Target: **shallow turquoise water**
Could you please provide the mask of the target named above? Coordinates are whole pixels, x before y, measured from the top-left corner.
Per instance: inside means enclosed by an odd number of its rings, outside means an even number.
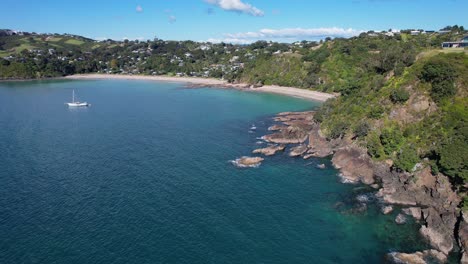
[[[372,192],[362,186],[341,184],[328,159],[305,160],[290,158],[283,154],[266,159],[259,168],[239,169],[228,161],[250,153],[256,147],[257,137],[264,135],[276,112],[314,109],[318,103],[275,95],[250,93],[212,88],[186,89],[181,84],[138,81],[101,81],[9,82],[0,85],[0,263],[379,263],[385,253],[394,250],[410,251],[424,248],[412,223],[398,227],[393,220],[395,215],[384,216],[379,213],[375,202],[370,202],[367,211],[356,213],[356,195]],[[83,109],[68,109],[63,103],[70,99],[72,89],[93,106]],[[330,169],[320,170],[314,167],[323,162]],[[252,123],[259,128],[253,133],[248,133]]]

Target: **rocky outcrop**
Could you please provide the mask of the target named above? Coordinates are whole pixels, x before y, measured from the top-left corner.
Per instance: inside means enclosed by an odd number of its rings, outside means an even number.
[[[384,205],[381,209],[381,212],[386,215],[387,214],[391,213],[393,210],[393,206],[389,205],[385,206]]]
[[[271,126],[268,130],[279,131],[269,135],[264,136],[263,139],[266,141],[279,144],[294,144],[303,143],[307,140],[309,131],[311,130],[314,124],[313,119],[313,112],[285,112],[279,114],[273,119],[278,122],[282,122],[284,125]]]
[[[400,213],[396,216],[395,221],[398,224],[405,224],[406,222],[406,216],[403,214]]]
[[[250,157],[244,156],[233,161],[232,163],[238,167],[258,167],[264,159],[265,158],[257,157]]]
[[[458,243],[462,254],[461,263],[466,264],[468,264],[468,221],[466,212],[461,212],[458,232],[457,237],[458,235]]]
[[[429,250],[425,250],[421,252],[419,251],[412,253],[405,253],[395,252],[387,254],[387,259],[391,262],[401,264],[401,263],[408,264],[415,264],[438,263],[444,263],[447,261],[447,257],[442,253],[436,250],[433,249]]]
[[[280,145],[273,145],[263,148],[256,149],[251,153],[258,154],[256,153],[262,154],[266,156],[271,156],[275,154],[280,151],[284,151],[284,150],[286,146],[282,144]]]
[[[374,173],[372,161],[365,150],[356,146],[348,146],[350,147],[339,148],[335,153],[332,159],[334,166],[341,171],[341,176],[346,180],[350,182],[358,182],[360,181],[366,184],[373,184],[375,181],[374,177]]]
[[[295,150],[293,156],[301,155],[305,158],[333,156],[332,161],[333,165],[340,170],[344,182],[361,182],[379,188],[376,195],[385,205],[399,205],[404,207],[396,220],[402,223],[406,215],[411,216],[421,224],[420,233],[435,250],[428,250],[411,254],[406,254],[401,256],[419,258],[423,260],[435,254],[439,257],[446,257],[452,250],[457,241],[462,248],[466,249],[468,244],[468,225],[465,221],[458,223],[458,206],[461,200],[454,191],[447,177],[441,174],[433,175],[430,168],[420,163],[415,172],[400,172],[392,168],[394,163],[390,160],[375,162],[369,156],[366,149],[357,145],[349,138],[344,138],[329,140],[321,133],[320,125],[313,121],[313,113],[309,112],[303,113],[296,113],[286,112],[275,117],[275,121],[282,122],[282,124],[270,128],[279,132],[263,137],[267,141],[277,143],[288,143],[302,144],[292,150]],[[423,97],[416,97],[411,99],[408,109],[403,109],[412,115],[407,115],[409,121],[417,119],[417,115],[422,114],[433,106],[429,105]],[[463,251],[464,260],[468,260],[468,253]],[[388,208],[382,212],[390,213]],[[456,229],[458,231],[457,240],[455,236]]]
[[[325,157],[331,155],[333,152],[333,148],[332,143],[327,140],[322,134],[320,130],[320,126],[318,124],[314,124],[311,129],[308,136],[309,144],[308,146],[309,148],[308,154],[312,155],[310,156],[321,157]]]
[[[289,156],[294,157],[300,156],[304,154],[308,149],[307,145],[302,144],[295,147],[291,148],[289,155]]]
[[[423,225],[420,230],[421,235],[427,239],[432,246],[447,255],[453,248],[455,239],[454,235],[455,225],[457,221],[457,206],[460,200],[456,194],[452,189],[447,177],[441,174],[435,176],[431,174],[430,168],[424,168],[412,175],[407,173],[399,173],[391,171],[389,167],[386,172],[381,172],[380,178],[383,186],[376,195],[382,197],[384,202],[391,204],[409,205],[413,206],[404,212],[411,215],[417,219],[421,219]],[[417,209],[416,205],[424,209]]]
[[[412,216],[414,219],[419,220],[422,218],[422,213],[421,208],[417,207],[412,207],[408,208],[405,208],[401,211],[407,215]]]

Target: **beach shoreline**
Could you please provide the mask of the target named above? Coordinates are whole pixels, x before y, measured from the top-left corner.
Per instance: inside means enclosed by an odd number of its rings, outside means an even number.
[[[251,85],[242,83],[238,84],[231,84],[226,81],[212,78],[188,77],[160,76],[130,75],[104,74],[78,74],[64,77],[64,79],[85,80],[121,79],[124,80],[146,80],[150,81],[173,82],[185,83],[190,84],[190,87],[200,87],[209,86],[221,88],[226,88],[239,89],[244,91],[253,92],[271,93],[285,95],[310,100],[323,102],[331,98],[337,97],[336,95],[327,93],[292,87],[279,86],[273,85],[267,85],[253,88]]]

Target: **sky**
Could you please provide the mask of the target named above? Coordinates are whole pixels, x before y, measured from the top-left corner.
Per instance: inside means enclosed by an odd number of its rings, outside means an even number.
[[[42,33],[67,33],[80,35],[98,40],[111,38],[116,40],[129,39],[137,39],[142,40],[158,38],[166,40],[184,40],[243,43],[250,43],[260,39],[287,42],[302,40],[316,40],[328,37],[349,37],[370,30],[378,31],[392,29],[416,29],[437,30],[448,25],[461,25],[468,28],[468,0],[112,0],[83,0],[75,1],[53,0],[1,0],[3,8],[0,28]]]

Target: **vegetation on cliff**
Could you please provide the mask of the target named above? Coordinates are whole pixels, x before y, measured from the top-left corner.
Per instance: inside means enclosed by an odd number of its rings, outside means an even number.
[[[322,129],[329,138],[349,136],[357,139],[368,149],[369,155],[378,160],[391,159],[395,168],[411,172],[418,168],[416,164],[421,162],[431,164],[434,173],[441,172],[449,176],[460,186],[468,182],[468,170],[466,161],[468,157],[468,101],[466,95],[468,91],[468,57],[463,51],[459,53],[441,53],[422,56],[415,60],[409,59],[403,69],[397,70],[400,61],[396,60],[392,63],[395,67],[387,67],[385,71],[377,68],[372,72],[369,68],[362,77],[343,82],[341,90],[342,96],[325,104],[319,111],[315,118],[322,123]],[[355,64],[355,68],[365,67],[366,64]]]

